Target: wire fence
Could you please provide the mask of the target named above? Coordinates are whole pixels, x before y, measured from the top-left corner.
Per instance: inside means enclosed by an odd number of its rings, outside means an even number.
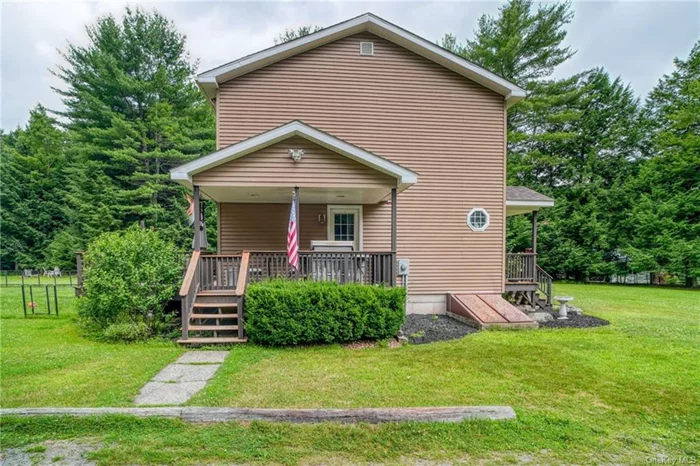
[[[75,287],[78,283],[77,271],[48,271],[48,272],[28,270],[22,271],[0,271],[0,287],[11,287],[15,286],[20,287],[24,285],[40,286],[47,285]]]

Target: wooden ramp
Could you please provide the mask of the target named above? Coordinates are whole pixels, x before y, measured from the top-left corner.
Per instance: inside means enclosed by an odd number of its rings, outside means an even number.
[[[527,315],[508,302],[499,295],[495,294],[448,294],[448,312],[454,315],[458,318],[465,319],[475,324],[477,328],[484,329],[493,327],[512,328],[537,328],[538,324]]]

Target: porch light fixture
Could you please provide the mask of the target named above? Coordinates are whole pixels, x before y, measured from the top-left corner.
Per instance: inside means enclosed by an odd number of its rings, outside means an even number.
[[[301,161],[302,157],[304,154],[304,150],[302,149],[289,149],[289,153],[291,157],[294,162],[298,162]]]
[[[318,223],[322,225],[326,224],[327,218],[325,214],[319,214],[318,217]]]
[[[481,208],[473,208],[467,216],[467,224],[472,230],[476,232],[480,232],[484,231],[488,228],[490,221],[489,215],[485,209]]]

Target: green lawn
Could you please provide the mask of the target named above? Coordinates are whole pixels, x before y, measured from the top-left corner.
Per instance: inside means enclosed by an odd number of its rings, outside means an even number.
[[[236,347],[208,387],[191,401],[191,405],[278,407],[345,407],[378,406],[512,405],[519,415],[516,422],[467,422],[455,425],[413,424],[368,426],[316,425],[312,426],[239,423],[191,425],[176,421],[121,418],[83,419],[4,419],[0,438],[4,446],[25,445],[48,439],[89,437],[103,440],[103,446],[93,457],[106,464],[258,462],[290,464],[364,462],[410,463],[422,459],[493,463],[515,463],[529,460],[536,464],[585,463],[646,463],[666,457],[680,461],[700,461],[700,293],[682,290],[596,285],[556,285],[555,293],[572,295],[585,311],[611,321],[612,326],[592,329],[479,332],[457,341],[418,346],[348,350],[337,346],[288,349],[266,349],[250,345]],[[22,319],[2,288],[2,406],[85,406],[128,405],[142,384],[180,352],[170,344],[123,346],[88,342],[77,334],[69,309],[58,318]]]
[[[0,394],[0,407],[80,406],[129,406],[141,387],[164,366],[175,360],[182,351],[174,343],[162,342],[134,345],[111,344],[94,342],[81,336],[76,323],[74,288],[67,286],[58,287],[59,315],[40,315],[24,317],[20,286],[0,287],[0,361],[1,365]],[[38,287],[34,289],[37,309],[46,312],[45,292]],[[53,290],[49,297],[54,308]]]

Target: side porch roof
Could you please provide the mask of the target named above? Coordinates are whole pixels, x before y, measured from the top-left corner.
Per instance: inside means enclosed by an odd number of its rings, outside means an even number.
[[[264,148],[293,137],[300,137],[389,176],[396,179],[396,186],[399,192],[417,182],[418,177],[416,173],[393,162],[340,139],[330,134],[310,126],[298,120],[294,120],[281,126],[239,142],[175,168],[171,170],[171,179],[189,187],[193,185],[193,176],[218,166],[258,151]]]
[[[550,207],[554,206],[554,199],[537,192],[529,188],[521,186],[507,186],[506,191],[506,200],[507,216],[529,213],[538,210],[543,207]]]

